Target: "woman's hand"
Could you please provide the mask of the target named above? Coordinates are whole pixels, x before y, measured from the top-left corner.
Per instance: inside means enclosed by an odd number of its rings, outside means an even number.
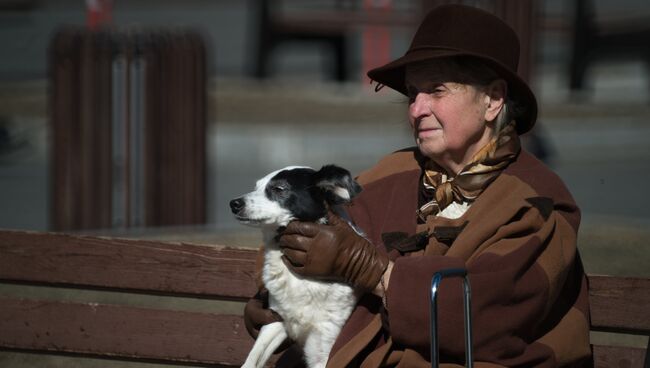
[[[247,302],[244,311],[244,318],[245,326],[250,336],[257,339],[261,329],[264,326],[271,323],[283,321],[282,317],[270,308],[268,304],[268,290],[262,288],[256,295]],[[294,342],[288,338],[275,350],[274,354],[285,350],[290,347]]]
[[[283,254],[282,258],[285,263],[292,271],[301,276],[323,280],[347,283],[356,289],[366,292],[373,291],[377,286],[389,263],[387,255],[378,251],[376,247],[363,237],[358,235],[346,222],[330,212],[327,225],[304,222],[291,222],[279,237],[279,244]]]
[[[261,327],[270,323],[282,321],[281,316],[268,307],[268,292],[266,289],[262,289],[252,298],[246,304],[244,311],[244,318],[245,326],[250,336],[256,339],[259,334]]]

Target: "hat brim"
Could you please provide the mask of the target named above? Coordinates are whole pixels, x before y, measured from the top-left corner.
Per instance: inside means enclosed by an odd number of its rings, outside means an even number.
[[[372,80],[389,87],[403,94],[408,96],[405,83],[405,66],[412,63],[433,59],[456,56],[467,56],[477,58],[484,62],[498,74],[505,79],[508,85],[510,96],[516,96],[516,100],[524,105],[526,109],[523,115],[518,117],[516,121],[516,130],[519,135],[523,134],[527,132],[534,126],[537,116],[538,111],[536,98],[526,82],[499,62],[483,55],[475,54],[463,50],[459,50],[440,48],[421,48],[411,50],[403,56],[381,67],[371,69],[367,74]]]

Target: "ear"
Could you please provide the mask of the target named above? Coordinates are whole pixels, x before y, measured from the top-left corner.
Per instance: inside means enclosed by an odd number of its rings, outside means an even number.
[[[361,187],[352,177],[349,171],[340,167],[333,165],[326,165],[314,174],[315,176],[315,185],[322,190],[325,194],[326,201],[331,204],[339,204],[349,202],[355,196],[361,192]]]
[[[487,105],[484,117],[486,121],[494,121],[503,107],[507,93],[507,86],[506,82],[502,79],[497,79],[488,86],[485,91],[485,97]]]

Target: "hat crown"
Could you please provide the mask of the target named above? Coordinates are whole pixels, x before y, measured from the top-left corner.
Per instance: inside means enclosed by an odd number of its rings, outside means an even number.
[[[440,6],[428,13],[415,34],[407,54],[417,50],[426,49],[446,49],[495,60],[516,73],[519,59],[520,47],[518,38],[514,30],[503,21],[491,14],[480,9],[472,7],[452,4]]]

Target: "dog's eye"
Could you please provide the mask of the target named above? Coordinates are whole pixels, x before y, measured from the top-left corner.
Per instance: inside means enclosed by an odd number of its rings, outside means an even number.
[[[278,185],[274,186],[272,186],[271,190],[275,193],[281,193],[287,190],[288,189],[284,186]]]

